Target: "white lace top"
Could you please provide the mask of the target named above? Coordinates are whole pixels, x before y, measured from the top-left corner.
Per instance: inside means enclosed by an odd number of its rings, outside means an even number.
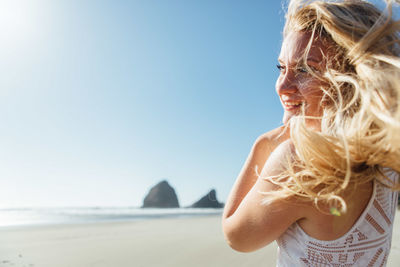
[[[307,235],[297,223],[292,224],[283,235],[277,240],[278,246],[278,254],[277,267],[283,267],[303,266],[306,267],[346,267],[355,266],[366,267],[385,266],[386,264],[391,245],[392,233],[394,216],[397,204],[397,192],[393,192],[389,189],[380,183],[375,181],[372,195],[366,208],[360,217],[349,231],[344,235],[336,240],[328,241],[317,240]],[[389,176],[392,179],[398,179],[397,173],[391,172]]]

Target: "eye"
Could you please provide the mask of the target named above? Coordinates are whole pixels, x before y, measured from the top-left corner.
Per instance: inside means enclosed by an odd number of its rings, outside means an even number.
[[[285,69],[286,68],[282,65],[279,64],[277,65],[276,66],[280,72],[283,72]]]
[[[304,67],[300,67],[296,69],[298,70],[297,71],[301,73],[306,73],[309,71]]]
[[[319,69],[313,66],[308,65],[307,67],[305,66],[300,66],[296,69],[298,73],[304,73],[302,74],[309,73],[310,73],[310,69],[311,71],[311,72],[315,73],[319,73],[320,72]]]

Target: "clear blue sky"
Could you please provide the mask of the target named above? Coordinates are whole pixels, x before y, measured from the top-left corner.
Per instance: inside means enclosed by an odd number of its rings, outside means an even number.
[[[176,190],[181,206],[190,205],[212,188],[216,188],[219,200],[225,200],[254,140],[262,133],[280,125],[282,110],[273,87],[278,74],[275,66],[281,43],[281,32],[284,20],[281,1],[249,0],[95,0],[91,1],[59,0],[34,0],[26,1],[2,0],[0,7],[0,207],[33,206],[140,206],[150,187],[166,178]]]

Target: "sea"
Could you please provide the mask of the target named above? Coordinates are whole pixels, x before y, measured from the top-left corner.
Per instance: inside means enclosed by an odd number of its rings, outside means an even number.
[[[202,208],[147,208],[145,209],[133,207],[53,207],[49,208],[20,208],[0,209],[0,229],[9,227],[49,225],[82,224],[86,223],[107,222],[126,222],[142,220],[150,220],[164,218],[174,218],[193,217],[215,215],[222,215],[222,209]]]

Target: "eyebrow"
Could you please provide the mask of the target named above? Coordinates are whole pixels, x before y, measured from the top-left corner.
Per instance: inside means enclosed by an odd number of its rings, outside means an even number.
[[[320,64],[321,62],[321,60],[319,60],[312,58],[307,58],[307,63],[308,61],[313,62],[317,64]]]
[[[307,58],[307,62],[312,62],[318,64],[322,63],[321,62],[321,60],[318,60],[314,58]],[[283,63],[283,60],[279,58],[278,57],[278,62]]]

